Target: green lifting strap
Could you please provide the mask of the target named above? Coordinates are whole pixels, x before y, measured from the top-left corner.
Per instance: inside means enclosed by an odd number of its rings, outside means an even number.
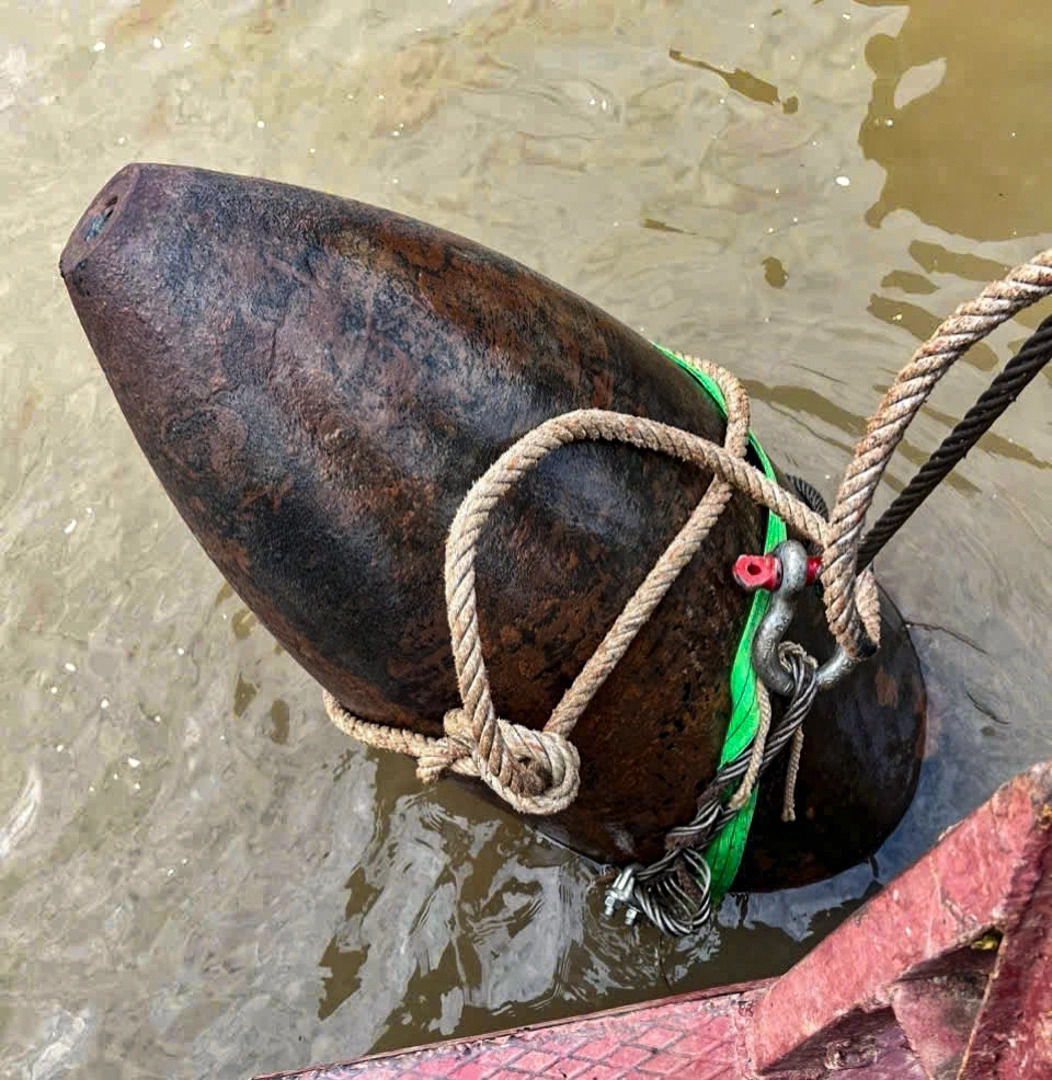
[[[730,675],[731,712],[719,764],[724,765],[749,745],[759,726],[759,711],[756,694],[757,679],[751,661],[752,644],[756,631],[768,605],[769,593],[761,589],[754,593],[747,618],[735,654]],[[741,862],[758,795],[755,788],[749,799],[707,847],[704,854],[711,872],[710,891],[711,902],[714,909],[732,885]],[[718,385],[703,372],[692,366],[682,355],[657,345],[658,350],[690,375],[710,396],[722,415],[726,418],[726,405]],[[768,511],[764,551],[769,552],[788,537],[784,522],[772,512]],[[749,432],[749,443],[766,475],[775,479],[773,466],[754,435]]]

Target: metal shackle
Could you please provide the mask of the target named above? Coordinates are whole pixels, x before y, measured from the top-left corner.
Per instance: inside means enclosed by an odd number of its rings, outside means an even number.
[[[797,596],[806,587],[808,557],[805,549],[797,540],[787,540],[778,545],[773,553],[780,563],[781,571],[779,583],[772,593],[767,610],[755,634],[752,649],[752,660],[755,671],[768,688],[785,697],[792,696],[794,685],[790,673],[779,661],[778,652],[794,616]],[[833,655],[815,674],[819,691],[831,688],[858,664],[838,646]]]

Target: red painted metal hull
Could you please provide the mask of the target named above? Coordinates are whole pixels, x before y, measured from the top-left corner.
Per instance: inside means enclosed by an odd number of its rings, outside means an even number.
[[[574,1080],[654,1080],[655,1076],[702,1080],[813,1080],[834,1075],[857,1080],[1052,1080],[1052,760],[1017,777],[941,838],[938,844],[780,978],[692,994],[562,1022],[276,1075],[271,1080],[524,1080],[530,1076]]]

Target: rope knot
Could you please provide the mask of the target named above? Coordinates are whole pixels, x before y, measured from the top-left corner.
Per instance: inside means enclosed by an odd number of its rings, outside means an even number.
[[[498,718],[494,721],[500,738],[492,740],[488,755],[474,736],[470,720],[462,707],[446,712],[443,723],[446,736],[432,742],[418,758],[417,776],[424,782],[434,782],[447,770],[481,779],[515,810],[523,814],[550,815],[565,809],[576,797],[579,786],[579,753],[564,735],[544,730],[538,731]]]

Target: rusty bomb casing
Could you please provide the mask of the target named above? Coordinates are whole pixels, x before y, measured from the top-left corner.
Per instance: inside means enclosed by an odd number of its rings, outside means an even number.
[[[62,254],[61,271],[78,316],[140,446],[187,524],[240,596],[294,657],[349,709],[362,717],[435,735],[458,700],[443,594],[444,538],[471,483],[516,439],[551,416],[586,406],[644,415],[722,441],[723,421],[706,394],[647,341],[589,303],[505,257],[451,234],[385,210],[292,186],[182,167],[136,164],[121,170],[93,200]],[[480,625],[498,711],[509,719],[539,728],[640,581],[706,490],[710,476],[688,465],[620,444],[574,444],[546,458],[495,511],[478,551],[477,573]],[[572,807],[537,825],[590,857],[618,862],[655,857],[666,829],[691,817],[695,799],[714,771],[729,714],[729,669],[750,600],[729,578],[735,556],[761,548],[766,513],[738,495],[582,717],[573,735],[582,759],[582,791]],[[849,866],[873,849],[901,817],[916,781],[923,726],[923,690],[915,656],[897,614],[888,606],[882,651],[813,710],[799,784],[797,824],[781,824],[777,775],[765,784],[740,880],[745,888],[798,884]],[[820,606],[812,597],[792,632],[813,648],[829,651]]]

